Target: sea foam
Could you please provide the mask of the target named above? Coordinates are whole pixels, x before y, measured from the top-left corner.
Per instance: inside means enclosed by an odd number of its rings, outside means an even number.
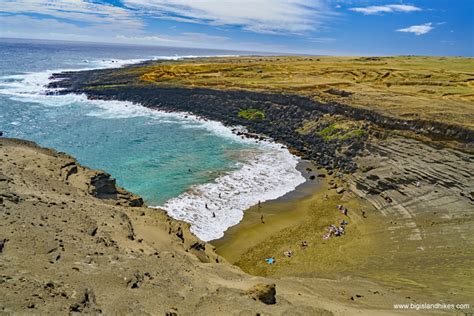
[[[228,228],[240,222],[246,209],[261,202],[278,198],[293,190],[306,180],[296,168],[299,158],[291,154],[285,146],[268,140],[255,142],[255,140],[239,136],[233,132],[234,129],[245,130],[241,127],[226,127],[220,122],[202,119],[189,113],[172,113],[159,111],[128,102],[118,101],[94,101],[99,109],[89,114],[106,119],[111,119],[131,117],[151,117],[158,120],[162,123],[174,123],[178,121],[185,128],[193,128],[204,129],[221,137],[226,137],[236,141],[255,145],[242,151],[243,161],[238,170],[230,172],[217,178],[213,182],[193,186],[183,194],[171,199],[163,205],[153,207],[164,209],[173,218],[185,221],[191,224],[191,231],[202,240],[208,241],[220,238]]]
[[[194,186],[179,196],[168,201],[165,205],[161,206],[171,217],[191,223],[191,231],[202,240],[207,241],[220,238],[228,228],[240,222],[246,209],[261,202],[278,198],[293,190],[306,180],[296,168],[298,160],[295,156],[291,155],[287,149],[278,144],[267,142],[263,142],[258,150],[248,151],[247,156],[247,162],[238,170],[218,178],[213,182]]]
[[[204,129],[221,137],[226,137],[236,141],[250,143],[254,145],[241,153],[244,157],[238,170],[228,172],[209,183],[192,186],[189,190],[159,206],[151,206],[166,210],[171,217],[191,223],[191,231],[202,240],[208,241],[222,237],[225,231],[230,227],[240,222],[246,209],[260,202],[278,198],[293,190],[306,180],[296,168],[299,159],[291,154],[286,147],[268,140],[260,141],[256,145],[254,139],[243,138],[233,133],[233,129],[242,127],[229,128],[219,122],[202,119],[188,113],[172,113],[154,110],[127,101],[112,101],[88,100],[86,96],[73,94],[63,95],[47,95],[45,86],[50,80],[51,74],[63,71],[118,67],[144,61],[136,59],[134,60],[100,60],[87,62],[88,68],[76,69],[61,69],[3,77],[0,82],[0,94],[9,94],[12,99],[24,102],[35,102],[47,107],[66,106],[75,103],[86,104],[91,109],[87,115],[99,117],[105,119],[112,119],[136,117],[150,117],[161,123],[179,123],[184,128],[193,128]],[[155,59],[178,59],[184,56],[160,56]]]

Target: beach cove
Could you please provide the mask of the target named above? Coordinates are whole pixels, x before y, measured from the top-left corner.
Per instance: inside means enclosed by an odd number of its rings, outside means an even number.
[[[268,142],[276,151],[270,153],[274,156],[281,152],[297,171],[289,187],[284,180],[255,172],[255,179],[274,188],[280,183],[286,189],[267,197],[259,191],[240,212],[241,216],[224,232],[223,238],[217,239],[212,221],[219,221],[220,214],[214,212],[225,208],[210,203],[221,198],[222,190],[195,190],[194,205],[200,212],[189,218],[175,217],[193,225],[192,219],[206,218],[213,234],[199,240],[191,232],[206,233],[206,225],[195,230],[187,224],[178,228],[171,219],[162,231],[147,223],[151,212],[164,213],[158,208],[140,212],[124,210],[137,233],[136,241],[143,239],[148,246],[166,240],[166,244],[183,243],[179,259],[186,258],[188,252],[207,265],[195,270],[208,277],[207,287],[220,289],[211,300],[232,299],[231,291],[248,289],[252,280],[275,283],[280,292],[277,307],[288,310],[308,300],[319,304],[301,306],[303,314],[326,314],[320,307],[339,314],[358,312],[377,315],[392,314],[394,302],[422,302],[430,300],[467,302],[474,292],[470,267],[473,258],[472,217],[472,129],[464,119],[453,114],[448,120],[435,120],[431,117],[410,119],[396,113],[384,115],[379,110],[350,105],[347,96],[355,90],[324,87],[320,95],[308,97],[304,89],[295,82],[297,92],[278,91],[270,84],[267,89],[251,80],[215,82],[199,77],[209,64],[227,67],[229,63],[248,64],[246,70],[254,75],[261,69],[275,78],[279,73],[265,67],[268,61],[300,65],[320,65],[314,57],[251,57],[242,59],[237,58],[194,59],[174,62],[152,61],[117,69],[59,73],[53,75],[49,86],[52,96],[85,95],[89,101],[101,103],[103,110],[117,113],[130,110],[152,116],[156,113],[180,113],[190,119],[195,116],[199,122],[218,123],[227,134],[235,126],[244,126],[231,136],[256,144]],[[379,59],[356,59],[366,67],[378,67]],[[344,225],[344,235],[329,234],[332,224],[336,229]],[[265,171],[280,167],[277,162],[271,161],[264,167]],[[193,290],[202,280],[187,280]],[[220,173],[226,177],[242,169]],[[193,188],[208,188],[209,183],[202,183]],[[147,276],[134,276],[140,284]],[[144,252],[133,245],[128,251]],[[442,68],[444,62],[429,60]],[[211,277],[216,270],[223,279]],[[272,265],[265,262],[266,258],[274,258]],[[8,159],[11,171],[17,167]],[[357,95],[356,103],[367,97]],[[247,77],[237,72],[238,80]],[[125,107],[111,107],[125,102]],[[152,254],[152,247],[144,253]]]
[[[331,182],[339,181],[344,191],[322,204],[328,187],[293,202],[304,206],[299,208],[284,199],[266,205],[273,214],[266,219],[276,224],[262,230],[257,210],[252,208],[241,224],[229,230],[229,237],[224,236],[224,240],[235,247],[227,247],[217,240],[217,248],[245,271],[262,276],[330,276],[336,279],[360,278],[373,281],[420,300],[429,297],[441,299],[447,290],[452,297],[467,298],[472,294],[472,285],[460,289],[456,284],[465,283],[468,273],[465,257],[472,258],[470,227],[472,200],[470,179],[472,175],[472,131],[469,120],[453,107],[445,119],[436,118],[435,111],[423,113],[424,117],[409,117],[405,112],[421,102],[432,102],[432,109],[445,106],[444,100],[431,99],[427,101],[416,93],[406,100],[406,106],[388,113],[380,109],[406,97],[404,84],[396,91],[396,77],[384,77],[391,83],[378,88],[382,90],[390,86],[389,99],[370,108],[371,80],[377,80],[380,65],[393,64],[406,66],[405,76],[418,78],[420,87],[425,84],[418,74],[420,64],[442,76],[445,68],[460,69],[468,59],[456,59],[454,65],[443,59],[414,58],[413,69],[410,57],[391,58],[235,57],[197,59],[179,62],[151,62],[115,71],[96,71],[54,75],[60,82],[51,84],[52,88],[62,87],[64,93],[85,93],[94,98],[106,100],[125,100],[139,103],[147,107],[170,111],[187,111],[205,118],[219,121],[229,126],[244,125],[250,133],[264,134],[286,145],[294,153],[302,158],[311,160],[329,176],[325,181],[336,190]],[[321,90],[306,90],[307,82],[298,81],[306,66],[315,73],[326,70],[325,66],[334,64],[344,67],[367,67],[375,74],[361,82],[346,78],[345,89],[323,85]],[[336,205],[345,205],[354,216],[347,226],[347,235],[326,242],[322,239],[331,225],[337,226],[342,218]],[[293,81],[283,87],[277,81],[286,74],[278,64],[284,64],[287,70],[293,73]],[[302,241],[314,241],[315,248],[306,247],[308,260],[298,256]],[[469,113],[469,100],[453,97]],[[269,266],[264,260],[274,256],[277,263]],[[225,79],[213,74],[225,69]],[[284,258],[287,251],[292,250],[295,256]],[[459,224],[465,228],[457,236]],[[433,261],[442,256],[450,259]],[[448,231],[452,237],[443,238]],[[457,249],[448,256],[449,249]],[[233,68],[234,63],[244,68]],[[112,84],[119,79],[120,85]]]

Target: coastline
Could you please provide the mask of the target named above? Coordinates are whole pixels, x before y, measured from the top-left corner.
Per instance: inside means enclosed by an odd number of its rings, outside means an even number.
[[[380,294],[379,285],[384,284],[383,296],[396,292],[398,302],[400,298],[415,302],[432,300],[460,302],[472,297],[474,286],[470,280],[470,266],[473,261],[473,251],[472,216],[469,212],[472,206],[472,192],[469,181],[472,177],[472,157],[465,153],[428,145],[412,139],[389,135],[380,138],[371,136],[353,159],[361,169],[349,175],[344,175],[341,182],[330,175],[312,182],[306,182],[295,190],[275,200],[262,203],[262,209],[250,208],[241,223],[229,229],[227,236],[209,244],[217,246],[217,252],[249,274],[260,277],[268,277],[283,282],[292,278],[304,284],[311,283],[314,278],[322,277],[345,282],[343,293],[336,293],[346,300],[359,300],[346,294],[359,279],[377,283],[358,292],[362,304]],[[325,241],[321,238],[329,224],[337,224],[342,217],[335,206],[342,203],[351,210],[346,236]],[[277,257],[277,265],[267,266],[263,260],[270,256]],[[334,181],[346,191],[339,195],[331,187]],[[154,236],[153,227],[148,227],[142,233],[149,236]],[[295,253],[291,259],[282,254],[290,248]],[[310,243],[307,249],[300,249],[301,242],[306,240]],[[264,213],[266,224],[260,224],[260,212]],[[147,105],[150,111],[154,111],[154,106]],[[328,192],[329,200],[323,199]],[[305,170],[300,163],[298,169]]]
[[[297,168],[305,178],[305,182],[296,187],[295,189],[276,199],[263,202],[259,205],[255,205],[245,210],[243,218],[238,224],[228,228],[224,233],[223,237],[209,241],[216,249],[216,252],[227,259],[230,263],[235,263],[242,253],[265,239],[276,231],[295,225],[304,220],[304,216],[297,215],[303,215],[306,211],[301,208],[294,208],[290,210],[291,206],[299,204],[304,200],[309,199],[312,195],[324,192],[324,180],[320,177],[315,177],[315,179],[310,179],[310,175],[320,174],[324,174],[321,170],[317,170],[317,167],[310,161],[304,160],[300,160]],[[265,224],[262,223],[262,214],[264,219]],[[308,167],[312,171],[307,171]]]
[[[341,219],[335,208],[344,196],[335,195],[324,205],[320,203],[323,196],[316,194],[309,198],[295,199],[295,205],[287,204],[290,209],[299,204],[311,221],[303,221],[296,216],[281,217],[281,225],[267,231],[263,240],[257,238],[253,248],[245,245],[227,253],[233,261],[240,253],[244,258],[235,263],[245,271],[254,275],[279,277],[292,276],[360,276],[381,282],[421,298],[443,298],[442,294],[460,282],[465,263],[459,263],[455,270],[446,263],[433,264],[429,259],[446,256],[459,261],[463,250],[473,244],[472,227],[464,226],[463,243],[457,242],[457,236],[445,241],[439,231],[426,226],[443,225],[441,231],[455,229],[460,217],[465,226],[473,214],[466,213],[473,203],[467,175],[472,174],[469,143],[462,143],[458,148],[467,150],[460,152],[449,148],[451,139],[471,139],[472,131],[463,128],[445,129],[447,142],[437,142],[444,123],[432,125],[428,122],[415,120],[408,125],[405,120],[382,117],[372,111],[353,108],[341,118],[340,113],[347,110],[347,105],[323,104],[295,95],[243,91],[180,87],[162,87],[156,84],[109,86],[88,86],[89,80],[110,80],[110,76],[123,75],[120,79],[131,80],[127,68],[113,72],[89,72],[61,75],[67,81],[62,81],[63,93],[82,92],[92,99],[107,100],[124,100],[141,104],[147,108],[169,111],[188,111],[203,118],[218,121],[227,126],[243,125],[253,134],[263,134],[287,145],[293,154],[313,160],[330,173],[343,170],[345,190],[354,192],[350,200],[344,202],[356,215],[353,237],[336,239],[334,243],[323,243],[323,257],[319,256],[319,247],[313,252],[309,251],[299,260],[290,260],[269,269],[263,262],[264,257],[282,254],[288,247],[297,248],[308,236],[303,232],[310,232],[315,244],[319,246],[323,234],[329,224],[337,224]],[[326,139],[319,133],[334,124],[353,124],[358,137],[335,137]],[[265,113],[266,120],[247,120],[237,115],[242,108],[257,108]],[[442,283],[432,279],[432,272],[418,269],[407,270],[405,266],[409,261],[412,267],[421,267],[428,263],[436,273],[444,276]],[[450,297],[468,297],[474,286],[466,290],[460,289]],[[414,135],[397,136],[397,131],[390,131],[391,127],[410,130]],[[312,120],[307,132],[301,133],[301,120]],[[450,247],[460,250],[452,255],[443,252]],[[423,183],[423,190],[412,189],[418,181]],[[362,220],[362,212],[365,207],[370,220]],[[289,220],[300,226],[288,227],[283,223]],[[432,131],[433,139],[425,142],[424,136]],[[420,293],[419,288],[428,288],[431,290]],[[435,192],[431,198],[424,198],[430,192]],[[436,209],[431,215],[424,211]],[[457,165],[459,169],[452,169],[452,165]],[[389,257],[383,256],[387,252],[391,253]],[[257,229],[253,233],[260,237]],[[389,164],[392,170],[386,170]],[[317,260],[309,259],[316,256]]]
[[[189,225],[170,218],[163,212],[140,206],[131,206],[127,197],[119,206],[114,199],[101,199],[90,194],[99,188],[112,189],[100,185],[90,192],[91,180],[103,172],[89,169],[80,165],[71,156],[38,146],[31,142],[15,139],[0,138],[0,177],[1,206],[6,210],[2,215],[9,223],[8,229],[2,230],[2,254],[0,260],[4,267],[0,293],[3,299],[1,308],[8,313],[67,313],[110,314],[137,313],[163,314],[170,313],[208,315],[242,313],[278,314],[341,315],[353,314],[376,315],[393,315],[392,302],[405,302],[404,294],[394,293],[388,287],[358,278],[348,280],[330,280],[326,278],[264,278],[246,274],[214,253],[211,246],[199,240],[189,232]],[[276,290],[276,304],[267,305],[264,301],[253,297],[251,293],[263,291],[268,286]],[[353,300],[358,294],[364,294],[365,298]]]
[[[63,99],[59,102],[67,103],[71,98],[76,102],[87,102],[94,103],[101,111],[90,112],[90,115],[102,117],[113,117],[117,115],[121,117],[140,115],[168,115],[190,121],[197,124],[203,124],[202,128],[220,136],[227,137],[240,142],[249,143],[260,142],[269,143],[266,145],[257,145],[262,148],[262,155],[265,155],[264,151],[285,151],[286,149],[280,149],[281,145],[268,139],[258,136],[252,135],[241,129],[234,126],[226,126],[218,121],[211,121],[205,117],[182,111],[167,111],[148,108],[140,104],[134,104],[130,102],[115,101],[109,100],[92,100],[83,94],[72,93],[63,95],[59,89],[48,90],[52,95],[42,95],[43,89],[43,85],[33,84],[35,79],[42,80],[50,76],[55,71],[43,71],[45,72],[27,74],[25,80],[29,82],[26,88],[27,94],[22,91],[18,91],[17,96],[34,98],[40,95],[48,102],[55,102],[54,98]],[[290,182],[296,182],[296,178],[290,181],[282,178],[280,184],[276,183],[272,178],[276,176],[266,175],[268,182],[274,181],[273,188],[268,188],[264,193],[269,196],[268,199],[273,198],[292,190],[294,185]],[[129,67],[133,65],[133,61],[125,60],[121,61],[107,62],[105,66],[112,67],[119,67],[126,65]],[[238,212],[242,212],[249,206],[247,200],[244,206],[236,205]],[[189,217],[183,216],[180,218],[175,213],[171,212],[169,213],[176,218],[189,221]],[[51,77],[46,85],[54,84],[58,84],[58,80]],[[203,187],[205,184],[201,185],[194,185],[188,190],[191,191],[198,187]],[[252,204],[256,204],[259,199],[258,197],[252,197]],[[137,60],[138,64],[145,64],[153,61],[147,61]],[[228,225],[231,226],[237,223],[234,218]],[[218,178],[213,181],[206,183],[210,185],[221,178]],[[274,162],[274,164],[283,164],[287,162]],[[91,69],[78,69],[77,71],[92,70]],[[177,196],[171,200],[179,199],[182,196]],[[209,239],[201,234],[201,239]],[[124,106],[115,105],[122,102]],[[48,101],[47,98],[53,98],[52,101]],[[71,70],[63,70],[66,72],[71,72]],[[177,59],[177,57],[173,57],[170,59]],[[111,69],[107,68],[101,67],[101,69]],[[228,226],[222,228],[224,231]],[[259,171],[255,169],[253,173]]]

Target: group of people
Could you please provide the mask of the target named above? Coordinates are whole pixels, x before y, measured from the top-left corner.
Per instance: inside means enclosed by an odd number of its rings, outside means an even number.
[[[343,215],[348,216],[348,209],[342,205],[337,205],[338,210],[340,210]]]
[[[334,236],[338,237],[344,235],[345,233],[346,226],[348,225],[348,221],[344,219],[342,219],[339,224],[339,226],[334,225],[330,225],[328,228],[328,232],[322,236],[326,240]],[[348,216],[348,209],[342,205],[337,205],[337,208],[344,216]]]
[[[341,220],[340,224],[337,228],[335,225],[331,225],[328,227],[328,231],[327,233],[323,235],[323,239],[327,239],[326,240],[334,236],[338,237],[344,235],[345,233],[345,228],[348,223],[346,220]]]

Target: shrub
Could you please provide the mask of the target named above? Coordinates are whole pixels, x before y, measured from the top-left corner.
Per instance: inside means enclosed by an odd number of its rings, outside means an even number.
[[[264,112],[259,110],[250,108],[251,109],[247,109],[241,110],[238,112],[238,116],[247,120],[261,120],[265,119],[265,115]]]

